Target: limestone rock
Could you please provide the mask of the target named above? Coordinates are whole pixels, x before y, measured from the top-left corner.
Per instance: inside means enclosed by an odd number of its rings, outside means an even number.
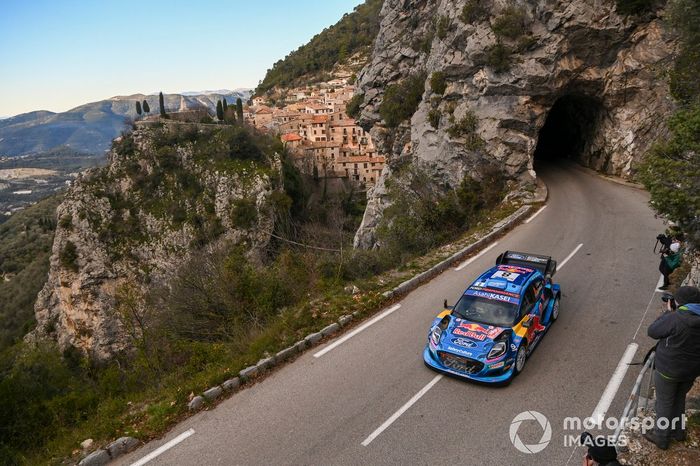
[[[204,397],[200,396],[196,396],[189,402],[188,407],[189,409],[194,411],[200,409],[203,405],[205,400]]]
[[[390,200],[387,181],[398,182],[396,167],[408,163],[422,169],[439,185],[456,186],[466,175],[478,179],[486,167],[496,166],[508,178],[515,193],[531,192],[536,175],[533,160],[539,134],[555,104],[563,98],[581,99],[581,105],[571,105],[581,131],[586,133],[573,156],[578,163],[607,174],[628,177],[634,173],[635,165],[652,142],[666,131],[663,121],[673,108],[667,84],[661,75],[662,65],[672,59],[676,45],[671,35],[663,27],[663,10],[641,17],[624,17],[617,14],[614,2],[574,0],[487,1],[488,11],[483,17],[466,24],[460,16],[467,0],[433,2],[422,0],[385,0],[381,12],[381,24],[370,61],[358,75],[359,92],[365,95],[359,122],[369,131],[379,150],[387,155],[387,163],[376,185],[368,191],[368,205],[354,241],[355,247],[370,248],[377,244],[376,229]],[[384,128],[378,111],[387,87],[420,71],[428,76],[422,101],[410,120],[396,129]],[[522,35],[516,39],[498,38],[491,26],[508,5],[523,9],[526,25]],[[450,136],[449,128],[468,111],[478,118],[476,134],[485,143],[479,148],[470,147],[463,138]],[[509,70],[497,73],[488,62],[490,48],[499,41],[511,50]],[[433,72],[443,72],[447,85],[444,95],[436,95],[428,82]],[[432,31],[438,19],[449,25],[440,37]],[[427,117],[431,111],[441,112],[438,127],[434,128]]]
[[[133,132],[133,154],[127,155],[114,151],[109,154],[109,166],[84,173],[70,187],[57,211],[58,218],[71,217],[70,225],[57,227],[53,245],[47,282],[39,294],[35,306],[37,328],[26,339],[48,338],[56,341],[61,351],[73,346],[96,360],[106,360],[121,351],[129,349],[129,340],[116,308],[117,295],[127,286],[137,296],[158,285],[165,284],[199,247],[204,238],[209,246],[225,243],[244,244],[251,259],[256,259],[259,251],[268,244],[274,225],[273,215],[267,204],[274,190],[272,180],[280,166],[273,160],[271,174],[243,169],[224,171],[198,157],[192,144],[178,144],[169,162],[179,174],[199,187],[201,194],[197,197],[189,196],[176,186],[162,194],[163,206],[147,202],[160,188],[145,184],[142,179],[156,170],[165,170],[159,161],[160,153],[153,143],[159,137],[153,128],[143,126]],[[256,205],[256,219],[246,228],[236,226],[232,219],[235,203],[245,198]],[[201,233],[215,231],[218,236]]]

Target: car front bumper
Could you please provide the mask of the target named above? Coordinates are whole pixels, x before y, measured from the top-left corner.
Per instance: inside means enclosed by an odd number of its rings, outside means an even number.
[[[434,370],[466,379],[486,383],[500,383],[508,381],[513,375],[514,363],[506,370],[500,369],[490,369],[486,367],[476,374],[470,374],[451,369],[443,365],[427,344],[423,353],[423,358],[426,365]]]

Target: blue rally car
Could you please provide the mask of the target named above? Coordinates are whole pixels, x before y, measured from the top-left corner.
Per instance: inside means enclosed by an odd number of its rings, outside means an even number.
[[[556,271],[556,261],[547,256],[511,251],[506,251],[499,256],[494,267],[481,274],[465,291],[455,306],[449,307],[445,301],[445,310],[437,315],[430,329],[423,357],[426,365],[436,370],[465,378],[488,383],[508,382],[524,368],[526,359],[558,316],[561,291],[559,286],[550,280]]]

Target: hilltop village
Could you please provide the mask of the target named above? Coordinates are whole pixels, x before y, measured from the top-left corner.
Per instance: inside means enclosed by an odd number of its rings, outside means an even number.
[[[257,96],[250,101],[251,105],[244,108],[243,116],[246,122],[262,131],[278,134],[282,141],[292,154],[301,171],[316,178],[346,178],[361,185],[370,186],[374,185],[382,170],[385,162],[385,156],[378,154],[369,134],[362,129],[346,112],[346,106],[354,94],[354,86],[348,84],[347,78],[337,78],[317,85],[290,89],[283,100],[272,102],[268,98]]]

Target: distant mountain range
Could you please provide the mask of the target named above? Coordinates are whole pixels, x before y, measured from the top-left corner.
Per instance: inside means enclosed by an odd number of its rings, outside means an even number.
[[[147,100],[152,114],[159,114],[159,98],[157,94],[151,95],[136,94],[128,96],[117,96],[106,100],[85,104],[65,112],[35,111],[0,120],[0,156],[15,156],[45,152],[60,147],[67,147],[76,151],[97,154],[109,149],[112,139],[119,135],[127,126],[126,121],[137,117],[135,103]],[[164,94],[165,107],[168,112],[180,111],[204,106],[214,115],[217,101],[224,98],[229,103],[234,103],[239,97],[245,101],[250,98],[251,89],[238,89],[234,91],[224,90],[198,93]]]

